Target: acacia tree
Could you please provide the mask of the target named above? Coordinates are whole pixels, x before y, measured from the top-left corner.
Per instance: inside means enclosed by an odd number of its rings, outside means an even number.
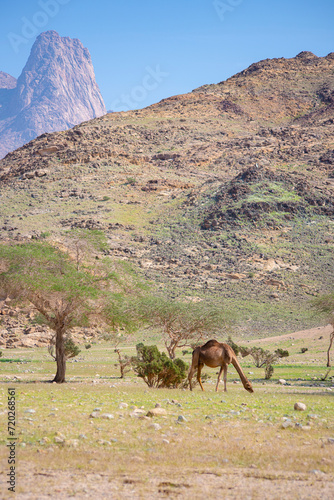
[[[325,314],[329,323],[330,323],[333,329],[330,335],[329,342],[329,346],[327,352],[327,367],[331,367],[330,354],[331,349],[334,341],[334,293],[325,295],[319,297],[313,301],[313,305],[319,313]]]
[[[101,321],[113,328],[122,325],[126,327],[131,324],[131,311],[126,309],[126,303],[123,299],[124,285],[127,281],[123,272],[117,272],[116,266],[109,261],[103,261],[99,267],[92,268],[83,266],[78,270],[76,262],[72,260],[68,254],[45,242],[31,242],[22,244],[0,245],[0,289],[9,296],[30,303],[43,317],[46,323],[55,333],[55,342],[57,371],[53,381],[60,383],[65,382],[66,363],[65,340],[67,335],[74,326],[84,326]],[[131,285],[127,283],[127,289],[130,290]]]
[[[142,313],[151,326],[162,328],[164,336],[166,348],[170,358],[174,360],[176,353],[176,348],[181,348],[198,342],[207,334],[211,335],[227,326],[228,322],[227,318],[227,314],[222,307],[202,302],[198,303],[184,302],[172,300],[167,298],[150,297],[142,301],[140,305]]]
[[[79,270],[80,266],[86,264],[88,256],[94,254],[105,251],[107,248],[107,241],[104,233],[100,230],[95,230],[83,228],[75,228],[65,232],[63,242],[76,264],[77,270]]]

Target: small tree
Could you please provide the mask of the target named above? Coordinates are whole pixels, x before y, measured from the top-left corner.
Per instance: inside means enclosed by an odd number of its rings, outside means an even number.
[[[331,326],[332,326],[333,330],[330,334],[329,342],[329,346],[327,352],[327,367],[331,367],[330,354],[331,349],[334,341],[334,293],[332,294],[324,295],[319,297],[313,301],[313,307],[320,313],[326,315],[327,319]]]
[[[175,359],[176,349],[191,345],[200,341],[204,335],[208,334],[212,335],[216,332],[227,326],[227,314],[222,307],[203,303],[188,303],[172,300],[167,298],[149,297],[140,303],[142,317],[152,325],[163,329],[166,349],[171,359]]]
[[[172,360],[167,357],[165,353],[160,353],[158,349],[155,345],[149,346],[145,346],[141,343],[136,346],[137,352],[137,357],[133,357],[132,360],[133,369],[138,376],[142,378],[149,387],[164,388],[176,388],[183,383],[187,375],[188,365],[183,360],[179,359]]]
[[[66,364],[65,341],[70,330],[75,326],[87,326],[102,321],[114,328],[121,324],[127,326],[131,324],[131,311],[126,309],[124,297],[124,288],[128,292],[133,289],[131,277],[127,282],[123,264],[119,264],[121,269],[117,274],[117,265],[108,260],[101,261],[100,265],[92,267],[81,265],[80,269],[68,254],[45,242],[31,242],[22,244],[0,245],[0,289],[9,296],[15,297],[32,304],[43,317],[45,322],[55,333],[55,347],[57,367],[57,371],[53,381],[62,384],[65,380]],[[115,290],[122,290],[123,294]]]
[[[97,230],[93,230],[82,228],[75,228],[65,232],[64,237],[64,244],[66,247],[68,252],[75,262],[77,270],[87,262],[87,257],[102,251],[102,252],[107,250],[107,241],[103,231]]]
[[[251,355],[254,361],[255,366],[259,368],[264,367],[265,371],[265,379],[270,379],[274,373],[274,369],[273,365],[277,363],[279,359],[285,357],[289,356],[289,352],[280,348],[277,349],[272,353],[259,347],[246,347],[240,346],[235,343],[230,336],[227,342],[233,349],[236,354],[240,354],[244,357]]]

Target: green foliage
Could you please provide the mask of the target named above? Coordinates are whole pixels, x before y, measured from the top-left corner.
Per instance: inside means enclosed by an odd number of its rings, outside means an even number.
[[[3,354],[1,350],[0,353],[0,358],[1,358]]]
[[[67,359],[69,359],[75,357],[81,352],[78,346],[74,343],[73,339],[69,337],[65,342],[64,344],[65,350],[65,355]]]
[[[278,357],[278,358],[282,358],[287,357],[289,356],[289,352],[286,350],[279,348],[275,350],[275,352]]]
[[[68,336],[64,342],[64,350],[66,359],[74,358],[75,357],[81,352],[79,348],[70,336]],[[55,343],[54,341],[49,345],[48,350],[49,354],[53,357],[54,360],[56,360],[55,351]]]
[[[274,372],[274,366],[273,368],[272,364],[266,364],[265,367],[265,379],[267,380],[271,378]]]
[[[132,363],[135,373],[144,380],[149,387],[164,388],[177,388],[183,383],[187,375],[188,366],[182,359],[176,359],[173,361],[167,357],[166,353],[160,353],[158,349],[155,345],[150,346],[146,346],[142,343],[136,345],[137,353],[137,357],[132,358]]]
[[[244,357],[251,355],[254,361],[256,367],[260,368],[264,366],[265,372],[265,379],[270,379],[274,373],[274,369],[273,364],[277,363],[279,358],[289,357],[289,351],[279,348],[272,353],[259,347],[247,347],[236,345],[230,336],[227,341],[228,345],[230,345],[236,354],[236,355],[240,354]]]
[[[49,231],[45,231],[41,233],[40,236],[41,239],[47,239],[50,235],[51,237],[51,233]]]
[[[301,348],[301,353],[304,353],[308,351],[308,348],[304,347]]]
[[[93,346],[91,344],[85,344],[85,349],[89,349]]]
[[[114,330],[120,326],[129,329],[134,328],[134,318],[126,299],[131,294],[137,293],[138,289],[136,276],[133,271],[127,273],[128,267],[113,262],[107,258],[100,261],[92,266],[85,262],[79,266],[78,260],[73,260],[69,254],[64,252],[44,241],[38,241],[21,244],[0,245],[0,289],[2,293],[23,301],[30,302],[44,319],[46,323],[56,334],[57,364],[57,373],[54,381],[62,383],[65,379],[65,366],[64,339],[73,326],[84,326],[101,321]],[[75,351],[73,349],[69,355],[71,358]]]
[[[136,184],[136,178],[132,177],[127,177],[127,184],[134,185]]]
[[[226,343],[232,348],[236,355],[239,355],[240,351],[240,347],[232,340],[231,336],[229,336],[227,341]]]

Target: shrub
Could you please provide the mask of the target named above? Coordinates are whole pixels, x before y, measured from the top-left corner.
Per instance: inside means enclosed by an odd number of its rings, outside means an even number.
[[[86,344],[85,347],[86,349],[90,349],[92,347],[91,344]]]
[[[289,356],[289,352],[286,350],[284,350],[280,348],[279,348],[275,350],[275,354],[276,354],[278,358],[288,357]]]
[[[124,356],[123,356],[118,348],[114,348],[114,352],[116,352],[118,356],[118,363],[115,364],[116,367],[119,366],[121,375],[121,379],[125,377],[125,373],[129,372],[131,370],[132,360],[133,359],[126,355]]]
[[[67,360],[74,357],[75,357],[81,352],[78,346],[76,345],[71,337],[69,337],[65,340],[64,344],[66,361]],[[48,350],[50,355],[56,360],[56,357],[54,352],[55,350],[55,345],[54,341],[49,345]]]
[[[137,356],[132,358],[132,365],[135,372],[141,378],[142,378],[149,387],[164,388],[177,388],[182,384],[187,375],[188,365],[182,360],[178,358],[172,361],[165,353],[160,353],[156,345],[146,346],[142,343],[136,345]]]
[[[308,351],[308,348],[304,347],[301,348],[301,353],[304,353]]]
[[[243,358],[248,355],[252,356],[256,367],[260,368],[264,366],[265,372],[265,379],[270,379],[274,373],[274,369],[273,365],[278,362],[279,358],[288,357],[289,353],[288,351],[280,348],[277,349],[272,353],[259,347],[247,347],[239,346],[233,342],[230,336],[227,342],[227,344],[231,346],[234,351],[236,355],[241,354]]]
[[[274,372],[274,368],[271,364],[267,364],[265,367],[265,379],[267,380],[271,378]]]

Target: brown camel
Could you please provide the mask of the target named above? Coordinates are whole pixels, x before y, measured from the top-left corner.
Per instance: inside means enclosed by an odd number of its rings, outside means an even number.
[[[224,391],[227,391],[226,385],[228,364],[232,363],[237,371],[245,389],[249,392],[254,392],[251,384],[244,374],[235,354],[232,348],[228,345],[224,343],[220,343],[215,340],[209,340],[207,343],[200,347],[195,348],[192,355],[192,363],[188,377],[190,388],[192,390],[191,380],[197,368],[197,379],[203,391],[204,389],[201,380],[201,371],[204,365],[213,368],[220,367],[216,388],[218,392],[218,386],[223,372],[224,370]]]

